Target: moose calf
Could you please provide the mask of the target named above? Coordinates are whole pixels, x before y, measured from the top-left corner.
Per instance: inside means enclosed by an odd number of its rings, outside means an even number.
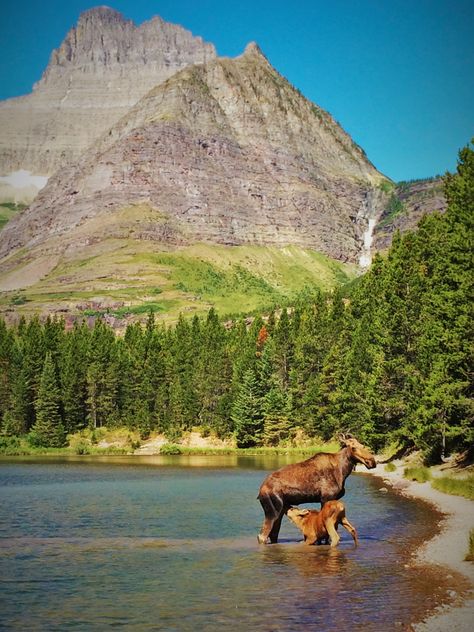
[[[338,545],[340,538],[336,531],[340,523],[348,530],[354,540],[357,547],[358,541],[356,529],[351,524],[346,517],[344,504],[340,501],[335,500],[326,502],[320,511],[316,510],[302,509],[295,507],[290,507],[287,512],[288,518],[303,532],[305,544],[310,545],[327,541],[329,537],[332,548]]]

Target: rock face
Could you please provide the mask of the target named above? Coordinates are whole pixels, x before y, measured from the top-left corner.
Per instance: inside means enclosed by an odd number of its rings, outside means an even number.
[[[443,183],[441,178],[412,181],[398,183],[390,196],[386,199],[385,206],[375,227],[372,246],[374,250],[379,251],[388,249],[392,241],[393,235],[398,231],[402,232],[415,229],[418,222],[424,215],[436,211],[445,212],[447,205],[443,190]]]
[[[137,238],[176,244],[203,241],[225,244],[252,243],[274,245],[292,244],[313,248],[340,260],[356,262],[360,254],[369,218],[377,216],[382,204],[380,185],[385,179],[367,159],[364,153],[327,113],[306,99],[275,71],[255,44],[250,44],[242,56],[235,59],[216,59],[202,65],[189,66],[150,91],[117,123],[75,163],[53,176],[29,209],[7,225],[2,234],[1,257],[22,246],[37,247],[57,253],[79,239]],[[145,215],[133,214],[133,208],[143,208],[144,203],[149,210]]]
[[[169,24],[156,17],[138,27],[114,10],[107,7],[99,7],[82,13],[76,27],[72,28],[59,48],[52,53],[49,64],[41,79],[34,87],[32,94],[0,102],[0,177],[22,170],[37,175],[50,176],[67,162],[76,160],[86,148],[106,131],[152,88],[189,64],[206,62],[216,56],[214,47],[179,26]]]

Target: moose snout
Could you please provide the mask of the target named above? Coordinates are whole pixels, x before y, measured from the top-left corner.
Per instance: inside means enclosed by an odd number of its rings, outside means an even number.
[[[372,469],[376,467],[377,465],[376,459],[373,457],[371,457],[366,464],[368,469]]]

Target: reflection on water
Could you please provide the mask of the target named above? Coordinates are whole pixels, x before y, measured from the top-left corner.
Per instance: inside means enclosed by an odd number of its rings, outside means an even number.
[[[339,548],[302,545],[299,531],[285,518],[279,544],[259,547],[255,538],[264,516],[255,495],[267,471],[284,464],[285,460],[232,456],[228,457],[105,457],[101,459],[33,459],[0,462],[0,588],[3,627],[10,630],[92,630],[121,626],[129,630],[235,630],[278,631],[307,630],[370,631],[411,629],[408,623],[434,605],[450,586],[428,569],[421,573],[407,566],[410,548],[430,531],[437,517],[425,506],[389,494],[379,494],[374,478],[354,475],[348,479],[346,502],[348,516],[358,529],[361,545],[357,548],[344,530]]]
[[[98,456],[79,455],[63,456],[22,456],[10,458],[2,456],[0,463],[12,462],[16,463],[45,464],[78,464],[94,466],[112,465],[131,466],[135,468],[139,466],[181,467],[210,468],[243,468],[273,470],[298,460],[297,456],[291,454],[246,456],[237,454],[223,455],[193,455],[150,455],[136,456],[132,455]]]

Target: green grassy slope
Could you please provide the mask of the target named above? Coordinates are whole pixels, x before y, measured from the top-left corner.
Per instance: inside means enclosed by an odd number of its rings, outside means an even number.
[[[281,248],[255,245],[233,246],[198,244],[174,250],[159,249],[152,241],[110,239],[88,248],[86,258],[62,259],[40,280],[23,288],[4,292],[0,296],[0,313],[14,307],[15,311],[26,314],[59,311],[66,313],[92,315],[108,312],[121,318],[128,315],[145,316],[151,307],[160,319],[173,320],[180,314],[203,313],[213,306],[223,315],[235,315],[251,312],[291,301],[307,287],[332,288],[348,281],[355,276],[355,269],[313,251],[293,246]]]

